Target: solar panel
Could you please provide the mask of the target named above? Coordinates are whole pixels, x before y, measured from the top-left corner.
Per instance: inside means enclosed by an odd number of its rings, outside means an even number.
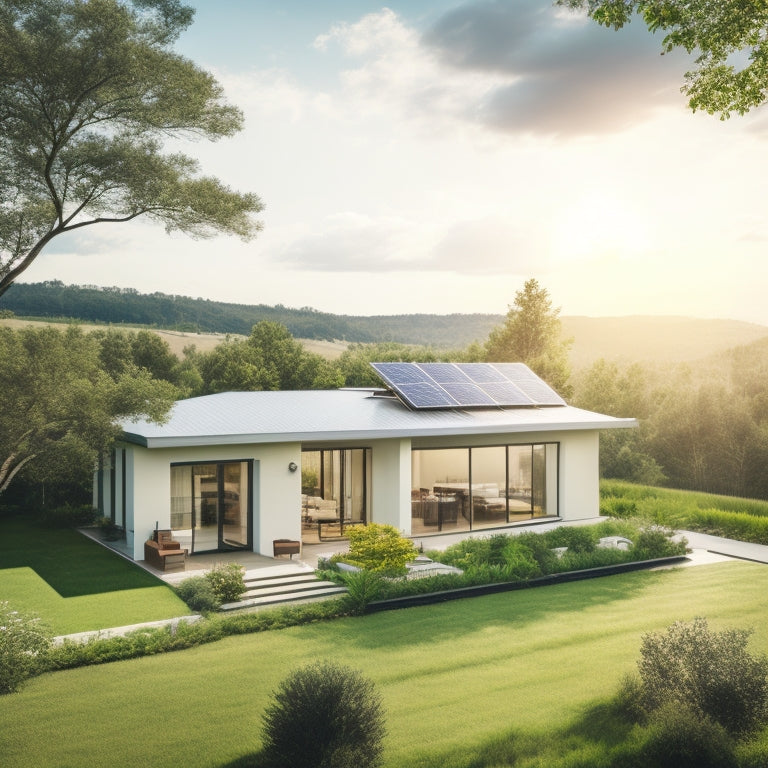
[[[408,406],[415,409],[548,406],[565,405],[565,401],[541,379],[526,366],[520,363],[370,363],[393,392]]]

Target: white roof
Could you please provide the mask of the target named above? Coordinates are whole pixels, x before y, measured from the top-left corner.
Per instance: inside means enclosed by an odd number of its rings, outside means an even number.
[[[143,421],[122,423],[125,439],[150,448],[234,444],[367,440],[391,438],[584,430],[635,427],[638,423],[633,419],[616,418],[567,406],[528,408],[505,408],[454,410],[410,410],[393,397],[375,395],[372,390],[334,390],[231,392],[199,397],[176,402],[166,423],[159,424]]]

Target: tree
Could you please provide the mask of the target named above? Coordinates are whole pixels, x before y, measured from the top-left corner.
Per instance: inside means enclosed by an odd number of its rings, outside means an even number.
[[[66,468],[88,471],[100,451],[104,450],[119,433],[118,419],[143,416],[161,421],[175,399],[176,390],[170,383],[153,379],[147,370],[131,366],[114,377],[102,370],[98,340],[85,334],[73,325],[62,332],[50,327],[14,330],[0,326],[0,495],[19,473],[34,471],[36,479],[45,479]]]
[[[25,271],[48,243],[56,236],[98,223],[129,221],[141,216],[163,223],[168,231],[178,230],[199,238],[222,232],[250,239],[261,226],[250,216],[263,208],[258,196],[232,191],[215,178],[200,176],[196,160],[180,153],[163,154],[162,139],[189,136],[216,139],[236,133],[242,125],[241,111],[225,103],[221,87],[211,75],[171,50],[172,43],[192,21],[193,9],[173,0],[0,0],[0,296]]]
[[[264,714],[264,755],[267,764],[275,768],[373,768],[381,764],[382,746],[385,730],[381,699],[370,680],[350,668],[330,662],[319,662],[296,670],[284,680]]]
[[[271,321],[262,321],[253,326],[251,335],[245,340],[229,338],[210,352],[199,355],[198,363],[203,382],[203,391],[207,394],[226,391],[333,389],[344,385],[343,376],[332,364],[321,356],[304,350],[301,342],[295,340],[285,326]]]
[[[516,292],[514,304],[509,307],[505,324],[491,331],[485,347],[485,359],[489,362],[521,362],[526,364],[564,397],[570,396],[572,389],[568,382],[570,373],[568,361],[568,353],[572,340],[561,340],[560,308],[553,309],[547,289],[540,287],[536,279],[528,279],[521,291]]]
[[[585,10],[600,24],[618,29],[630,22],[635,14],[640,15],[650,31],[666,33],[662,43],[662,52],[669,52],[677,48],[696,54],[695,69],[686,73],[683,91],[689,98],[689,105],[694,111],[700,109],[727,119],[732,112],[743,114],[765,102],[768,91],[768,4],[751,0],[637,0],[557,0],[557,4]]]

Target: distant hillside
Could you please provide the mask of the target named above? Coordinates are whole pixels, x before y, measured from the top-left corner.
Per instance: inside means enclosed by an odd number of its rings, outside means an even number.
[[[294,337],[329,341],[364,342],[398,341],[403,343],[460,349],[475,341],[484,341],[492,328],[503,320],[502,316],[486,314],[352,316],[323,313],[308,307],[294,309],[279,305],[241,305],[160,293],[142,294],[132,289],[67,286],[58,280],[43,283],[15,284],[0,298],[0,310],[7,309],[19,316],[46,318],[70,318],[92,323],[148,325],[183,332],[249,334],[253,325],[262,320],[276,321],[285,325]]]
[[[200,350],[211,349],[226,333],[248,335],[254,323],[267,319],[282,323],[310,349],[331,358],[338,356],[347,343],[388,341],[455,349],[465,347],[474,341],[484,342],[492,328],[504,322],[504,315],[481,314],[362,316],[332,315],[309,308],[293,309],[282,306],[242,305],[161,294],[141,294],[131,289],[66,286],[60,281],[14,285],[0,300],[0,310],[9,309],[18,316],[42,318],[69,318],[92,324],[142,325],[157,328],[178,354],[187,344],[195,344]],[[601,357],[619,362],[689,362],[703,359],[768,337],[768,327],[739,321],[647,316],[600,318],[566,316],[561,318],[564,337],[572,337],[571,362],[575,369],[585,367]]]
[[[582,367],[601,357],[614,361],[637,362],[649,361],[664,362],[690,362],[768,337],[768,327],[743,321],[660,316],[592,317],[562,317],[563,336],[575,338],[571,353],[571,364],[576,368]]]

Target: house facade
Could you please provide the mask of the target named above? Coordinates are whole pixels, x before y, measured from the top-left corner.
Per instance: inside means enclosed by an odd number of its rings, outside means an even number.
[[[137,560],[143,559],[143,545],[156,529],[170,529],[190,554],[243,549],[271,556],[275,539],[301,540],[306,544],[343,536],[345,527],[373,522],[393,525],[406,535],[419,538],[439,533],[502,528],[535,518],[576,519],[595,517],[599,510],[599,430],[637,426],[635,420],[610,417],[560,404],[544,407],[414,407],[384,388],[325,391],[232,392],[177,401],[166,423],[125,423],[123,437],[99,468],[94,481],[94,504],[124,530],[128,552]]]

